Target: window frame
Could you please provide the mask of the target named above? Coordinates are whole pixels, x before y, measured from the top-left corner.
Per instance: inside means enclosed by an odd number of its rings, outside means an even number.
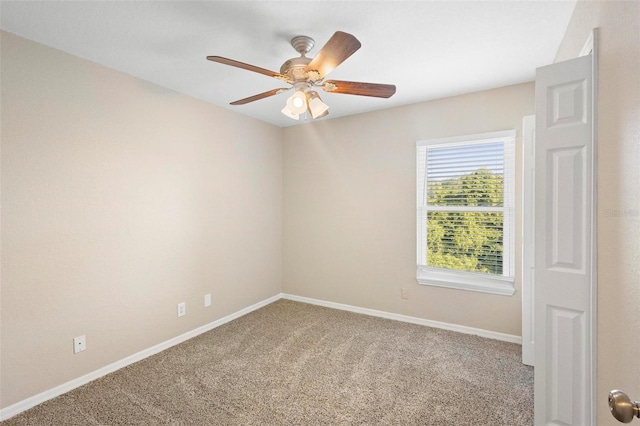
[[[516,130],[510,130],[503,131],[416,141],[416,206],[417,268],[416,277],[419,284],[510,296],[515,293],[515,228],[516,214],[515,191],[515,177],[516,161],[515,148]],[[508,162],[506,157],[503,165],[504,169],[503,190],[505,202],[502,207],[485,208],[484,210],[494,210],[503,212],[503,256],[507,269],[507,273],[502,275],[492,275],[478,272],[462,271],[427,266],[420,263],[426,259],[427,241],[427,226],[421,219],[428,210],[426,206],[421,204],[424,200],[427,167],[426,163],[421,167],[421,153],[426,147],[445,144],[451,146],[496,142],[503,141],[505,145],[505,158],[507,149],[511,150],[512,158]]]

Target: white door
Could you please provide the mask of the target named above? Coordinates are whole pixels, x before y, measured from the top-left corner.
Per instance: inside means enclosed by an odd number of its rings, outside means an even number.
[[[594,149],[593,137],[592,54],[537,69],[536,78],[535,182],[535,425],[565,425],[586,426],[595,425],[594,393],[595,389],[595,284]]]
[[[534,234],[535,226],[535,195],[534,191],[535,169],[535,116],[524,116],[523,121],[522,146],[522,212],[522,296],[522,362],[527,365],[535,365],[535,317],[534,313],[535,289],[534,285],[535,279],[535,238]]]

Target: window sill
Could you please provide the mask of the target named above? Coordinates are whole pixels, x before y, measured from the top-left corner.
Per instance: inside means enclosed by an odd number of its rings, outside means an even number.
[[[422,266],[418,266],[417,271],[417,280],[419,284],[433,286],[480,292],[501,295],[511,296],[515,293],[514,282],[513,278],[490,276],[478,276],[472,273],[458,272],[448,272]]]

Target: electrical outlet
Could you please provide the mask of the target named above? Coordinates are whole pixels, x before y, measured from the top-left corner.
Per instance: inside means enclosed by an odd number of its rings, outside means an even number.
[[[211,301],[211,294],[205,294],[204,297],[204,307],[210,307],[212,302]]]
[[[406,288],[401,288],[401,298],[404,299],[408,299],[408,289]]]
[[[177,316],[180,317],[186,315],[186,302],[182,302],[177,305]]]
[[[81,352],[86,350],[86,335],[83,335],[76,337],[73,339],[74,349],[74,354]]]

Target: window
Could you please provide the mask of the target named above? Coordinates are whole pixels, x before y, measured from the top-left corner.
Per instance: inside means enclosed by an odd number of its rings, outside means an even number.
[[[417,279],[420,284],[440,286],[507,295],[514,294],[514,274],[515,244],[514,237],[515,215],[515,130],[417,142]]]

